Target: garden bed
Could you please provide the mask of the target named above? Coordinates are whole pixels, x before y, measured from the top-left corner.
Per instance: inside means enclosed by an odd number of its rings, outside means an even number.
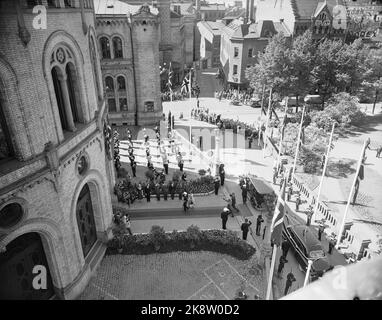
[[[129,235],[122,232],[117,232],[112,240],[109,240],[107,254],[115,254],[119,253],[128,255],[135,254],[140,255],[156,253],[166,253],[178,251],[211,251],[230,255],[238,259],[243,260],[249,259],[256,251],[256,249],[241,239],[233,231],[215,230],[200,230],[195,226],[191,226],[185,231],[179,232],[175,230],[170,233],[166,233],[162,227],[157,226],[153,226],[151,232],[148,234]]]

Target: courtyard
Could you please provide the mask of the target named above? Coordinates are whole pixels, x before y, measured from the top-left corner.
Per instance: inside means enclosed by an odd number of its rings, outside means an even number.
[[[240,289],[245,291],[251,301],[255,299],[255,295],[263,299],[265,295],[265,283],[261,270],[255,267],[257,262],[256,257],[242,261],[227,255],[204,251],[198,252],[176,252],[164,254],[140,255],[106,255],[96,273],[83,293],[78,299],[83,300],[185,300],[189,299],[196,300],[233,300]]]

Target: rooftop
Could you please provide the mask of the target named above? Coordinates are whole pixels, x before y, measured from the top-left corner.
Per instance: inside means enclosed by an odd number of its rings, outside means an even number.
[[[208,31],[215,35],[220,35],[222,30],[224,27],[225,26],[224,23],[220,22],[206,21],[201,21],[197,24],[200,24],[204,26]]]
[[[133,14],[137,14],[142,5],[139,4],[133,5],[121,1],[115,0],[93,0],[94,4],[95,14],[100,15],[128,15]],[[158,10],[149,4],[150,12],[155,15],[158,15]]]
[[[331,13],[332,11],[334,6],[338,4],[342,4],[344,2],[341,0],[325,0],[327,1],[319,0],[291,0],[293,10],[296,17],[302,19],[309,19],[314,15],[321,9],[322,9],[326,1],[326,3]]]

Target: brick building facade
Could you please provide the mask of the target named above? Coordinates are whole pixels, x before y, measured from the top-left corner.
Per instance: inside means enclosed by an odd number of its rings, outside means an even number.
[[[111,236],[112,215],[111,192],[114,181],[114,174],[109,140],[105,138],[107,111],[105,102],[97,40],[93,2],[75,0],[9,1],[0,1],[0,139],[1,143],[0,170],[0,299],[45,299],[53,297],[68,299],[76,298],[85,287],[105,251],[105,243]],[[47,273],[47,287],[43,290],[37,290],[32,286],[34,277],[33,270],[36,265],[43,265]],[[31,10],[37,3],[47,7],[47,20],[46,29],[36,29],[34,25],[37,14]]]

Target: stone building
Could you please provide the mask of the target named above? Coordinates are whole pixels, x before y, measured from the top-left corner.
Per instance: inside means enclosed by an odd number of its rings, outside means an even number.
[[[216,67],[220,67],[220,49],[221,31],[225,26],[223,22],[200,21],[197,25],[200,35],[201,40],[200,45],[200,62],[202,69]]]
[[[223,27],[221,34],[220,59],[221,65],[221,69],[224,73],[224,77],[229,85],[234,88],[244,88],[248,85],[248,81],[245,76],[245,69],[256,64],[257,62],[258,53],[264,51],[271,37],[276,34],[282,32],[286,37],[290,37],[291,35],[286,27],[282,22],[264,21],[259,21],[247,24],[243,19],[233,20],[228,26]]]
[[[111,194],[114,178],[110,140],[105,138],[107,115],[97,41],[93,1],[66,0],[18,1],[5,0],[0,2],[0,198],[0,299],[48,299],[54,297],[65,299],[75,299],[85,287],[105,252],[105,243],[111,236],[112,215]],[[36,4],[41,4],[47,8],[47,23],[44,27],[44,16],[32,12]],[[37,291],[33,279],[38,276],[42,279],[46,275],[47,287]]]
[[[148,125],[156,123],[162,117],[162,106],[160,97],[159,68],[159,32],[158,9],[144,5],[130,5],[121,1],[93,0],[95,5],[97,38],[100,50],[102,74],[106,95],[106,101],[109,112],[109,118],[112,125]]]
[[[298,35],[302,34],[308,29],[312,29],[313,38],[319,39],[323,37],[342,38],[345,36],[346,23],[344,23],[346,16],[346,8],[343,0],[287,0],[283,1],[271,0],[257,0],[256,21],[260,20],[283,21],[290,32],[294,35]],[[342,5],[342,11],[337,5]]]

